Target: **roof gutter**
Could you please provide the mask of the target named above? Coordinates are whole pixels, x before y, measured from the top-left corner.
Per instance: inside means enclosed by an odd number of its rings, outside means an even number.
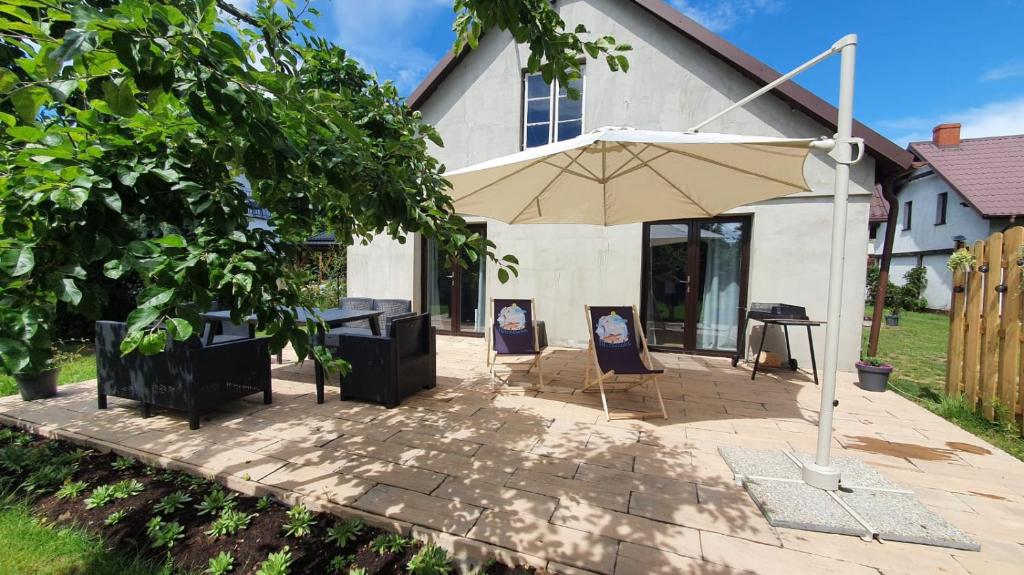
[[[912,165],[910,168],[890,174],[881,181],[882,195],[889,205],[878,286],[874,306],[869,338],[868,357],[874,357],[877,352],[878,342],[888,284],[890,267],[892,257],[896,227],[899,210],[896,185],[898,181],[901,187],[907,183],[905,179],[918,169]]]

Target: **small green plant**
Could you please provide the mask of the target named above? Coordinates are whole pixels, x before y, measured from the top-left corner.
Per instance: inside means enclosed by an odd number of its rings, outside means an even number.
[[[263,561],[255,575],[288,575],[293,559],[289,547],[286,546],[280,551],[276,553],[270,553],[265,561]]]
[[[286,536],[301,538],[310,535],[313,527],[316,523],[313,513],[303,505],[299,504],[288,510],[287,515],[290,521],[284,525],[284,531]]]
[[[950,271],[954,272],[958,271],[967,272],[971,271],[974,267],[976,263],[976,258],[970,251],[965,248],[961,248],[953,253],[947,261],[947,266]]]
[[[335,525],[327,529],[326,541],[335,543],[339,548],[343,548],[356,539],[364,531],[364,525],[362,521],[357,518],[353,518],[344,521],[335,523]]]
[[[431,542],[428,543],[411,558],[407,565],[408,572],[412,575],[448,575],[451,571],[451,567],[449,558],[446,550]]]
[[[118,499],[124,499],[141,494],[145,488],[142,483],[135,479],[121,480],[113,486],[114,493],[114,497]]]
[[[104,519],[104,525],[111,526],[115,525],[121,521],[127,516],[128,510],[123,509],[111,513]]]
[[[350,568],[348,575],[368,575],[368,571],[363,567],[358,566]]]
[[[92,509],[104,506],[113,501],[116,497],[115,485],[109,484],[104,484],[96,487],[85,501],[86,509]]]
[[[192,499],[186,492],[179,490],[164,496],[154,507],[154,511],[161,514],[171,514],[184,508],[186,503],[192,502]]]
[[[349,565],[350,565],[355,561],[355,557],[352,555],[338,555],[333,558],[330,564],[330,571],[337,574],[343,574]]]
[[[874,367],[890,367],[890,364],[878,358],[874,357],[865,357],[861,359],[860,363],[866,365]]]
[[[60,489],[56,493],[57,498],[62,500],[76,498],[82,494],[87,487],[87,483],[84,481],[74,481],[66,480]]]
[[[75,465],[59,464],[53,464],[49,465],[45,465],[33,471],[25,480],[22,485],[22,489],[31,494],[47,492],[57,489],[58,486],[71,479],[75,469]]]
[[[224,509],[233,508],[236,503],[236,493],[225,493],[220,487],[216,487],[209,492],[197,506],[199,515],[214,514]]]
[[[183,526],[176,522],[166,522],[161,516],[155,516],[147,524],[147,534],[151,541],[152,548],[165,548],[170,550],[176,542],[184,536],[184,530]]]
[[[205,572],[208,575],[225,575],[233,571],[235,559],[231,553],[226,551],[221,551],[218,555],[210,559],[208,566]]]
[[[398,534],[381,534],[374,539],[370,544],[370,548],[379,555],[385,555],[389,553],[401,553],[410,545],[410,541],[404,537]]]
[[[239,531],[248,527],[255,514],[248,514],[228,508],[224,508],[221,512],[218,518],[212,522],[210,529],[206,531],[206,534],[216,538],[224,536],[233,536]]]
[[[274,501],[273,497],[269,495],[264,495],[258,499],[256,503],[256,507],[258,511],[265,511],[269,509],[272,505]]]
[[[134,466],[135,462],[133,459],[126,457],[118,457],[111,465],[114,470],[119,471],[126,471],[130,469]]]
[[[941,400],[936,412],[944,418],[954,421],[960,421],[968,419],[973,416],[973,412],[963,394],[958,394],[954,396],[944,396]]]

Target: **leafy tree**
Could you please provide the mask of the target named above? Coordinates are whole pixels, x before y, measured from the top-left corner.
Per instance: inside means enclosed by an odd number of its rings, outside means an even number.
[[[423,233],[466,266],[484,256],[515,272],[516,259],[500,256],[451,209],[441,164],[427,153],[427,141],[441,143],[437,132],[406,106],[392,83],[380,83],[341,48],[315,36],[309,17],[315,10],[288,0],[260,0],[252,14],[242,12],[222,0],[6,0],[0,17],[0,354],[7,373],[35,373],[51,367],[53,327],[57,302],[95,318],[105,296],[102,278],[138,278],[143,283],[121,352],[159,353],[171,338],[183,340],[202,328],[199,312],[216,300],[230,307],[235,322],[253,312],[276,350],[290,341],[301,358],[308,354],[313,326],[298,327],[290,307],[308,304],[308,273],[294,264],[302,241],[319,231],[365,240],[383,232],[402,242],[410,233]],[[530,69],[564,81],[579,75],[580,56],[605,57],[612,69],[626,69],[625,47],[606,37],[590,41],[582,26],[570,33],[547,0],[455,1],[460,46],[474,46],[485,29],[503,29],[531,47]],[[273,230],[249,229],[246,208],[249,196],[273,214]],[[313,351],[331,368],[339,367],[320,346]]]

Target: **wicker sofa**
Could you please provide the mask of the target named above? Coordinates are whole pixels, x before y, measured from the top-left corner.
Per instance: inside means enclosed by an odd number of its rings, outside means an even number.
[[[414,314],[405,316],[391,318],[388,324],[386,335],[376,336],[360,333],[331,331],[326,336],[326,345],[336,357],[346,360],[351,366],[351,372],[340,380],[341,400],[354,399],[382,404],[389,408],[396,407],[404,398],[421,390],[436,387],[436,331],[431,325],[430,314]]]
[[[184,342],[172,342],[159,354],[148,356],[135,352],[121,357],[120,345],[127,332],[127,325],[121,322],[97,321],[96,326],[96,355],[98,383],[98,408],[107,408],[107,395],[141,402],[144,417],[149,417],[152,407],[187,411],[190,429],[198,429],[201,412],[235,399],[262,392],[264,404],[272,401],[269,343],[267,338],[238,339],[204,346],[200,338],[194,337]]]

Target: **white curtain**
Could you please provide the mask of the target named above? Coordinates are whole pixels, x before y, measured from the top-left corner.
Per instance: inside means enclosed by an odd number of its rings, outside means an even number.
[[[702,225],[701,242],[707,246],[705,267],[703,275],[704,291],[698,327],[697,343],[700,349],[736,351],[738,328],[738,312],[740,289],[740,263],[741,259],[739,233],[733,241],[715,232],[707,233]],[[739,224],[725,224],[730,226]]]

